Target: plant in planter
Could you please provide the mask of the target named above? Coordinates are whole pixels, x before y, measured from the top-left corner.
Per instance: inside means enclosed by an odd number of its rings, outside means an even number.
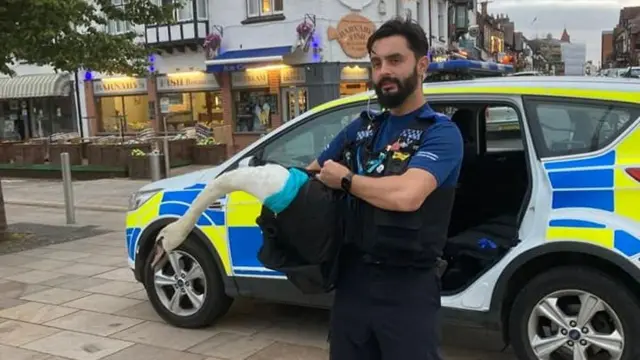
[[[226,145],[219,142],[213,137],[208,137],[204,138],[200,138],[197,142],[193,152],[195,164],[210,165],[216,165],[221,163],[225,160],[227,155],[226,150]]]

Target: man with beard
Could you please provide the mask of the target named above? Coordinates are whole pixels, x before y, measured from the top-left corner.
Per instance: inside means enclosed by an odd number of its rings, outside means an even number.
[[[437,320],[440,306],[440,282],[437,267],[446,239],[452,205],[463,154],[463,141],[457,126],[444,115],[433,111],[425,101],[422,91],[422,81],[428,65],[428,42],[425,32],[419,25],[408,20],[396,19],[385,23],[369,38],[367,46],[372,66],[372,76],[379,104],[387,110],[378,114],[365,111],[336,136],[321,155],[309,167],[326,186],[347,191],[345,241],[340,257],[330,331],[330,351],[332,360],[400,359],[439,360],[439,325]]]

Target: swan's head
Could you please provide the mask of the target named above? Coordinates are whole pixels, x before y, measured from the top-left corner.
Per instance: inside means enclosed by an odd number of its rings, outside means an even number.
[[[167,260],[167,255],[185,241],[191,229],[189,226],[180,220],[179,220],[168,225],[161,230],[156,237],[155,254],[151,266],[155,268],[164,266]]]

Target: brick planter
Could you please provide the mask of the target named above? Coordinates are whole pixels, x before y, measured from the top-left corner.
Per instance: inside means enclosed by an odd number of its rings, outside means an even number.
[[[193,148],[195,145],[195,139],[182,139],[178,140],[169,141],[169,148],[170,164],[176,164],[178,163],[183,164],[190,164],[193,160]]]
[[[10,163],[13,158],[14,158],[13,151],[13,145],[17,143],[14,142],[0,142],[0,163]]]
[[[65,152],[69,153],[70,163],[72,165],[82,165],[82,144],[78,143],[79,144],[49,144],[49,162],[55,164],[60,164],[61,160],[60,155]]]
[[[87,147],[87,154],[88,164],[93,165],[99,165],[111,167],[120,167],[127,168],[128,166],[130,154],[133,149],[139,149],[146,153],[151,152],[151,144],[147,143],[142,144],[133,144],[129,145],[117,144],[89,144]]]
[[[217,165],[223,162],[227,159],[227,153],[225,144],[217,144],[215,145],[195,145],[193,148],[193,154],[194,164],[205,165]]]
[[[29,144],[19,143],[12,146],[15,163],[20,164],[44,164],[46,156],[47,145],[43,143],[41,144]]]
[[[129,156],[128,163],[128,174],[129,178],[134,179],[151,179],[150,158],[149,156]],[[166,178],[166,174],[164,160],[164,155],[160,155],[159,157],[161,178]]]

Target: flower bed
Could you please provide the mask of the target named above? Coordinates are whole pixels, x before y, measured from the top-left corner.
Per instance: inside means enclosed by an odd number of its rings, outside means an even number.
[[[87,154],[88,164],[93,165],[98,165],[112,167],[118,167],[127,168],[129,163],[129,157],[132,150],[137,149],[144,151],[146,153],[151,152],[152,148],[152,143],[117,143],[93,143],[87,146]]]
[[[83,163],[82,149],[83,145],[82,143],[55,143],[49,145],[49,162],[53,164],[61,164],[61,154],[65,152],[69,154],[70,165],[82,165]]]
[[[12,161],[14,157],[13,152],[13,145],[20,142],[0,142],[0,163],[9,163]]]
[[[216,142],[213,138],[200,140],[194,147],[193,150],[193,154],[194,164],[203,165],[217,165],[225,161],[227,157],[226,144],[221,144]]]

